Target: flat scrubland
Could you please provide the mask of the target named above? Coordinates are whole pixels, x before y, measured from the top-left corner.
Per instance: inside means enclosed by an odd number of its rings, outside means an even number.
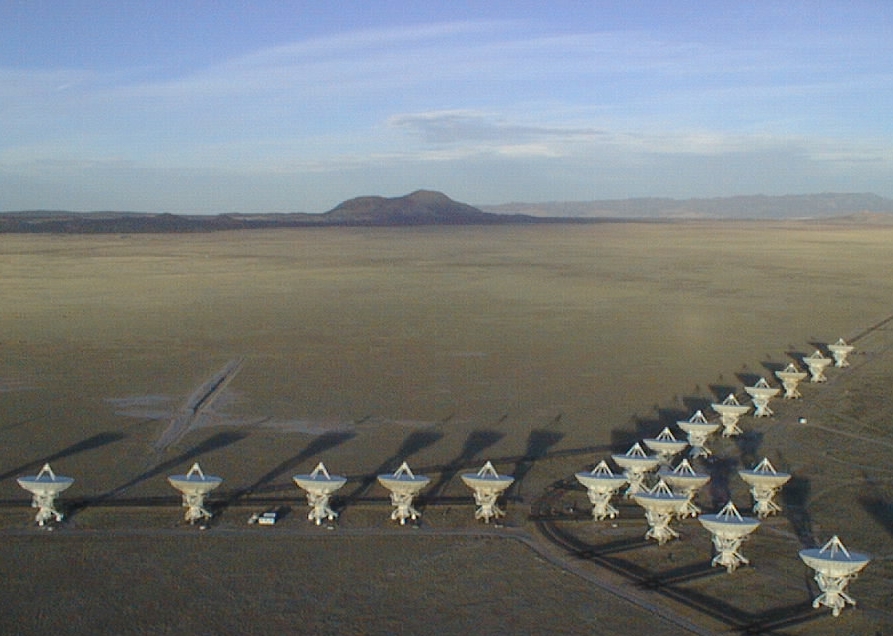
[[[78,236],[0,236],[0,594],[0,631],[7,633],[324,633],[629,633],[740,632],[785,634],[893,633],[893,486],[890,381],[893,376],[893,324],[880,323],[893,313],[893,228],[824,226],[804,223],[680,222],[518,227],[287,230],[190,235]],[[715,476],[698,500],[710,512],[730,498],[746,513],[751,499],[735,472],[765,457],[795,477],[777,499],[785,511],[765,522],[741,549],[752,564],[732,574],[710,566],[710,538],[694,519],[673,522],[682,537],[661,547],[646,541],[642,510],[624,502],[615,522],[594,523],[571,475],[735,391],[744,402],[744,387],[789,362],[841,337],[855,342],[851,368],[828,370],[829,383],[802,386],[803,401],[773,401],[774,418],[742,418],[743,437],[712,441],[714,459],[696,464]],[[875,559],[849,588],[860,604],[837,617],[809,606],[817,587],[796,552],[835,535]],[[393,470],[404,460],[433,479],[421,529],[395,527],[375,474]],[[39,530],[15,477],[38,471],[45,460],[77,482],[63,497],[69,518],[54,531]],[[212,502],[218,515],[206,531],[182,525],[178,498],[165,479],[196,462],[226,480]],[[311,526],[290,475],[311,470],[322,459],[332,473],[348,475],[335,530]],[[480,527],[460,476],[489,460],[518,479],[506,498],[506,529]],[[242,370],[178,443],[159,454],[152,447],[198,386],[238,357]],[[247,516],[275,505],[291,511],[275,527],[248,526]]]

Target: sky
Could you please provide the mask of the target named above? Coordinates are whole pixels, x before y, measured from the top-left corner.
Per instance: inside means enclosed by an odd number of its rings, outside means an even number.
[[[679,198],[865,191],[893,198],[893,2],[883,1],[567,1],[488,0],[479,2],[211,0],[1,0],[0,5],[0,211],[45,209],[154,211],[190,214],[237,212],[322,212],[353,196],[399,196],[423,187],[471,204],[663,197]]]

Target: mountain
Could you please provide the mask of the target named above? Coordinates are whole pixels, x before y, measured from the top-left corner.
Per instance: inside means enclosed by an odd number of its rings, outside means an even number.
[[[695,198],[682,200],[666,198],[637,198],[617,200],[563,201],[540,203],[511,203],[489,206],[480,206],[482,210],[494,213],[518,213],[541,217],[555,217],[585,219],[603,218],[628,219],[823,219],[866,213],[885,215],[893,213],[893,200],[868,193],[823,193],[819,194],[772,196],[756,195],[710,198]]]
[[[536,220],[523,215],[510,215],[484,212],[477,208],[463,203],[457,202],[440,192],[425,190],[419,190],[405,196],[390,198],[375,196],[362,196],[345,201],[329,211],[321,215],[321,221],[327,224],[338,225],[391,226],[441,225],[473,225],[518,222],[530,222]]]
[[[302,213],[178,215],[168,213],[33,211],[0,213],[0,233],[62,233],[77,234],[100,233],[179,233],[272,228],[340,226],[394,226],[529,224],[534,223],[591,223],[617,221],[665,221],[681,219],[750,219],[775,220],[795,219],[831,222],[842,225],[893,225],[893,201],[873,194],[844,193],[774,196],[762,195],[680,200],[664,198],[648,198],[578,202],[518,203],[475,207],[452,200],[441,192],[419,190],[401,197],[362,196],[345,201],[329,211],[321,214]]]

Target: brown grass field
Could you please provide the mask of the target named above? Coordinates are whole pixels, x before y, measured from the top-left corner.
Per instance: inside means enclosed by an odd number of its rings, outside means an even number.
[[[325,634],[602,634],[647,633],[893,634],[893,401],[893,321],[893,228],[782,222],[670,222],[523,227],[289,230],[190,235],[74,236],[0,235],[0,600],[0,634],[310,633]],[[794,477],[778,498],[784,512],[765,521],[742,548],[752,564],[731,574],[710,566],[710,537],[694,519],[673,522],[682,537],[661,547],[643,538],[647,527],[640,508],[621,501],[621,518],[596,524],[572,475],[734,391],[744,401],[743,387],[789,362],[843,336],[857,346],[850,368],[828,370],[829,383],[802,385],[802,401],[773,400],[774,418],[742,419],[743,437],[713,440],[712,481],[698,499],[705,511],[715,512],[729,497],[746,513],[752,500],[735,472],[765,457]],[[859,603],[838,617],[810,606],[817,587],[796,553],[834,535],[874,560],[848,588]],[[388,519],[390,506],[373,476],[405,461],[431,479],[420,528],[398,527]],[[310,525],[291,474],[310,471],[320,461],[350,479],[337,503],[342,514],[334,531]],[[52,532],[35,527],[27,495],[14,481],[46,462],[77,481],[61,500],[69,517]],[[196,462],[226,481],[210,501],[217,515],[206,531],[183,524],[179,498],[164,478]],[[506,528],[482,527],[460,476],[489,460],[518,480],[506,496]],[[195,389],[237,357],[245,359],[240,372],[181,440],[160,454],[152,447]],[[289,513],[274,527],[246,525],[247,516],[276,505]]]

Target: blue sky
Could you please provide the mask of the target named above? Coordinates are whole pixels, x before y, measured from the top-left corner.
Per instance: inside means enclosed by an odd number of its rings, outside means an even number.
[[[0,3],[0,210],[37,209],[170,211],[176,213],[326,211],[344,199],[367,194],[397,196],[420,188],[439,189],[455,199],[474,204],[662,196],[679,198],[837,191],[893,195],[893,6],[884,1],[796,2],[553,1],[413,2],[374,1],[300,2],[7,0]]]

